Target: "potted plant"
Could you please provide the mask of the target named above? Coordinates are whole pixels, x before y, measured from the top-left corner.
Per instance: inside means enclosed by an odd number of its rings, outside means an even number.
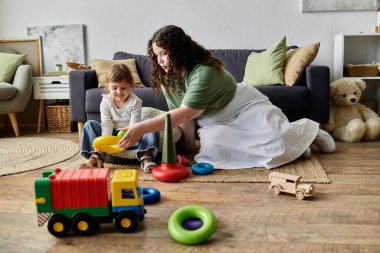
[[[56,64],[56,71],[62,71],[62,64]]]

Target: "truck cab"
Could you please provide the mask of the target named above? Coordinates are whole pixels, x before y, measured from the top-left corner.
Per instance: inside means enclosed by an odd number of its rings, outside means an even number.
[[[137,226],[137,220],[143,221],[145,212],[143,201],[142,190],[138,183],[138,174],[137,170],[125,169],[127,170],[115,170],[112,181],[111,190],[112,211],[115,217],[115,225],[118,230],[125,233],[128,233],[135,230]]]
[[[138,186],[138,175],[136,170],[115,170],[112,181],[111,191],[111,195],[113,212],[116,213],[123,211],[129,210],[133,210],[138,215],[143,215],[144,211],[142,207],[143,205],[143,201],[142,190],[140,186]]]

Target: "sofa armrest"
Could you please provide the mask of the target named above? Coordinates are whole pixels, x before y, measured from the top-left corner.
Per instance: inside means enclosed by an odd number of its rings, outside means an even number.
[[[23,112],[28,103],[32,92],[32,69],[31,65],[21,65],[17,68],[13,81],[13,86],[17,88],[16,98],[12,99],[12,104],[8,104],[10,107],[13,103],[14,105],[16,110],[12,111],[13,112]]]
[[[69,89],[70,99],[71,121],[74,122],[86,122],[87,120],[85,109],[86,94],[86,90],[93,88],[98,88],[98,83],[95,70],[74,70],[69,73]]]
[[[0,114],[11,113],[9,112],[16,113],[23,112],[29,101],[32,91],[32,69],[30,65],[20,65],[16,70],[13,81],[12,85],[17,89],[16,95],[12,98],[7,100],[0,100]]]
[[[319,66],[311,65],[306,68],[305,72],[306,78],[306,85],[310,91],[309,118],[320,123],[327,123],[329,118],[329,83],[330,69],[326,66]]]

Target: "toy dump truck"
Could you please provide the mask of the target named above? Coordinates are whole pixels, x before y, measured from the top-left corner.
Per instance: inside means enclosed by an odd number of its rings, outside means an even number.
[[[298,200],[301,200],[312,195],[315,191],[315,187],[311,184],[308,184],[300,183],[300,176],[289,174],[277,172],[271,172],[269,175],[269,179],[270,183],[269,188],[272,192],[272,193],[277,195],[281,193],[279,192],[284,192],[294,194]]]
[[[92,168],[90,169],[81,169],[63,170],[59,169],[43,172],[43,177],[35,180],[35,202],[37,207],[38,219],[38,225],[41,226],[48,220],[48,231],[53,235],[57,237],[62,237],[68,234],[71,228],[77,235],[90,235],[98,228],[100,223],[110,223],[114,222],[117,229],[125,234],[134,231],[137,227],[139,221],[143,221],[145,212],[143,201],[142,190],[138,183],[138,178],[137,171],[132,169],[120,170],[116,170],[111,177],[110,168]]]

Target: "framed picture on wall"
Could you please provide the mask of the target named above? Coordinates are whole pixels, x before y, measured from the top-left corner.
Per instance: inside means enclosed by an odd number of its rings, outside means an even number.
[[[376,11],[379,6],[378,0],[302,0],[302,12],[318,12],[339,11]]]
[[[54,71],[56,70],[56,65],[59,64],[63,66],[63,70],[66,70],[66,62],[85,63],[84,36],[84,26],[81,24],[72,24],[68,25],[59,25],[37,26],[27,26],[27,34],[30,36],[41,36],[43,64],[43,69],[44,73]]]
[[[25,53],[27,54],[27,58],[25,59],[25,63],[32,65],[33,76],[42,76],[42,65],[41,46],[41,42],[39,37],[15,37],[13,38],[0,38],[0,46],[5,47],[11,48],[16,52],[20,54]]]

